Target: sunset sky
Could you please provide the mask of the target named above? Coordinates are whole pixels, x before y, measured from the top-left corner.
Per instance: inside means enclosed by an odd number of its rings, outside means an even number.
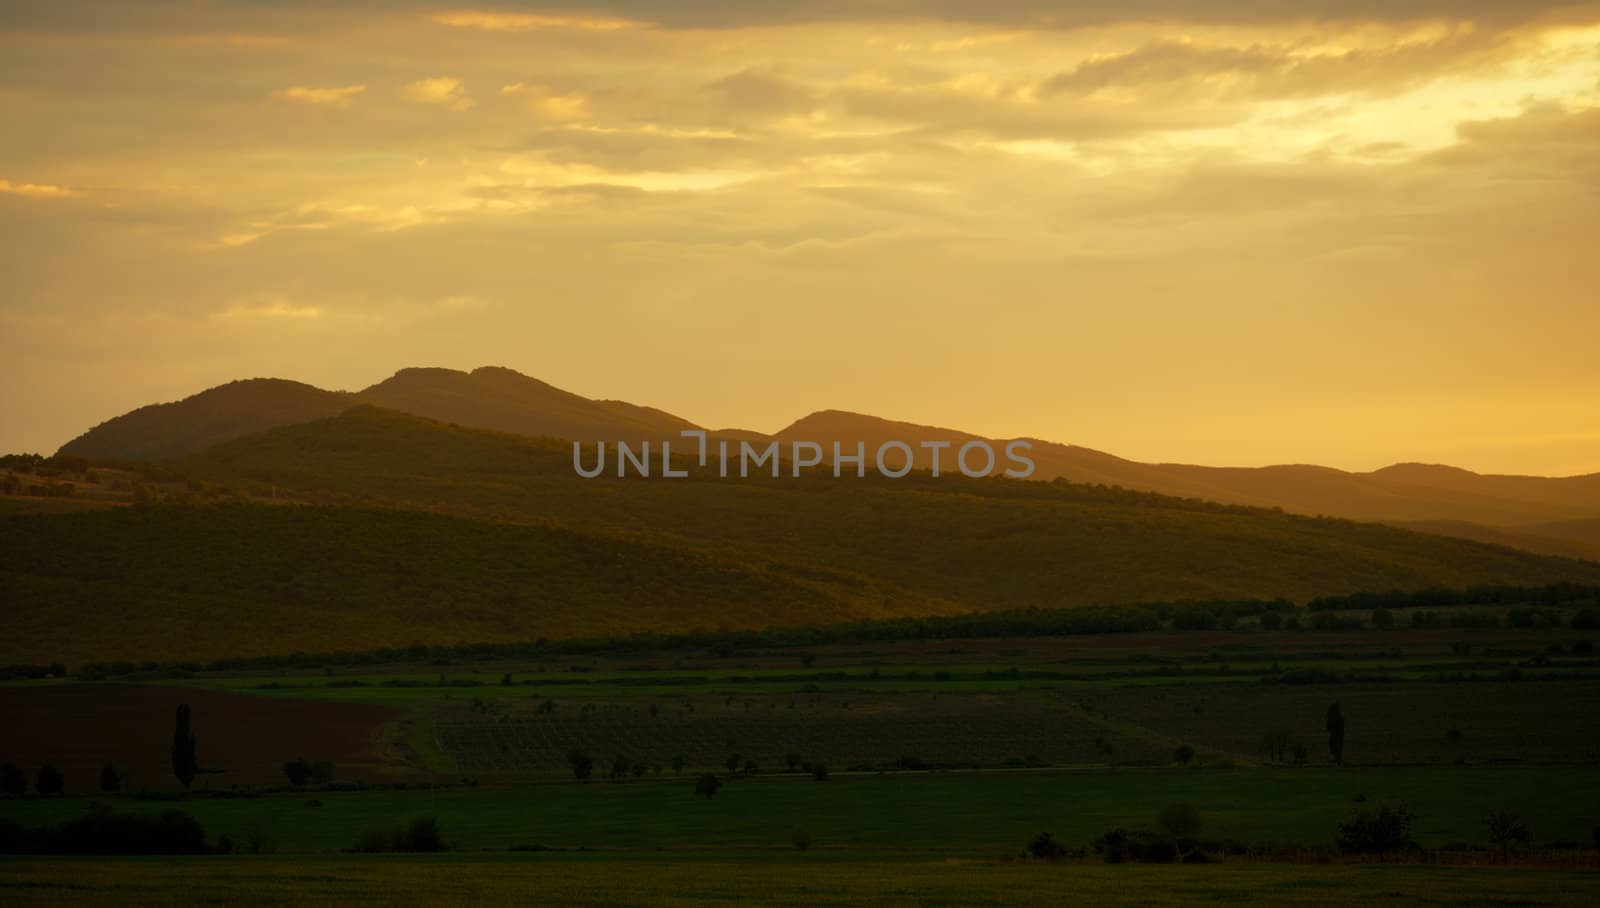
[[[1600,472],[1600,4],[1509,0],[1084,0],[509,3],[477,5],[249,0],[150,3],[6,0],[0,17],[0,451],[50,451],[91,425],[142,404],[175,399],[234,378],[275,375],[353,391],[410,365],[507,366],[582,394],[652,404],[704,425],[773,431],[817,408],[848,409],[1002,436],[1035,435],[1140,459],[1240,465],[1310,461],[1356,470],[1417,459],[1490,472]]]

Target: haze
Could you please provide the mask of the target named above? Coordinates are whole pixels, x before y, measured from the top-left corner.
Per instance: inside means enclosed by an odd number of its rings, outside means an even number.
[[[363,388],[405,365],[506,365],[582,394],[657,406],[702,424],[773,431],[813,409],[835,407],[1003,437],[1032,435],[1144,460],[1247,465],[1305,460],[1358,470],[1411,459],[1492,472],[1570,474],[1600,471],[1600,303],[1600,5],[1544,2],[1210,2],[1195,0],[735,4],[721,1],[463,5],[217,1],[212,3],[22,2],[0,8],[0,451],[50,450],[104,418],[236,378],[279,375],[333,388]]]

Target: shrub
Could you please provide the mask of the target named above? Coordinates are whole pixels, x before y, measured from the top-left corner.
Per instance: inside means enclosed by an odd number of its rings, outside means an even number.
[[[445,850],[436,818],[427,817],[412,820],[409,824],[391,828],[375,827],[362,830],[353,848],[355,852],[368,853],[402,852],[407,853],[430,853]]]
[[[714,774],[707,773],[700,776],[695,783],[694,793],[698,796],[703,796],[709,799],[715,796],[722,786],[721,780]]]
[[[828,781],[830,776],[829,770],[825,763],[817,763],[812,765],[811,772],[815,781],[822,782]]]
[[[567,758],[575,778],[585,780],[591,776],[593,768],[593,758],[585,752],[581,750],[574,749],[568,753]]]
[[[58,767],[52,764],[45,764],[38,771],[35,782],[35,790],[42,795],[62,794],[64,788],[64,774]]]
[[[290,784],[296,787],[303,787],[311,781],[313,768],[310,762],[302,757],[294,760],[285,762],[282,767],[284,773]]]
[[[812,838],[808,832],[802,829],[795,829],[791,835],[791,844],[796,850],[803,851],[808,851],[812,845]]]
[[[18,767],[11,763],[5,763],[0,769],[0,790],[9,795],[18,796],[24,794],[27,789],[27,781],[24,772]]]
[[[157,815],[142,813],[118,813],[107,810],[94,810],[81,817],[58,826],[26,829],[13,823],[0,823],[0,853],[16,854],[93,855],[201,854],[209,851],[203,828],[195,819],[182,811],[170,810]]]
[[[99,789],[104,792],[116,792],[121,790],[123,782],[121,775],[113,765],[108,763],[103,766],[99,778]]]
[[[1027,846],[1027,852],[1031,857],[1041,860],[1059,860],[1066,855],[1066,848],[1055,840],[1051,832],[1046,831],[1038,834],[1031,839]]]
[[[1341,852],[1352,854],[1375,854],[1381,858],[1392,852],[1416,847],[1411,835],[1416,816],[1404,804],[1397,806],[1381,805],[1375,810],[1359,810],[1338,825],[1336,844]]]
[[[1173,753],[1174,760],[1181,765],[1188,765],[1195,757],[1195,750],[1191,745],[1184,744],[1176,748]]]

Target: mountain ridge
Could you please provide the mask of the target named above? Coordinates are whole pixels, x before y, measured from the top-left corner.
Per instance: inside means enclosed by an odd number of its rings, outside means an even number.
[[[350,406],[369,404],[472,428],[585,442],[679,440],[679,432],[701,427],[665,410],[624,401],[587,398],[502,366],[482,366],[469,372],[437,367],[408,367],[358,392],[333,392],[283,379],[254,379],[222,385],[173,403],[147,406],[100,424],[62,447],[61,453],[128,459],[164,459],[185,456],[250,433],[335,415]],[[1433,526],[1433,531],[1468,538],[1482,536],[1486,528],[1517,533],[1540,525],[1600,518],[1600,473],[1553,477],[1482,474],[1450,465],[1401,462],[1368,472],[1355,472],[1306,463],[1235,467],[1135,461],[1089,447],[1021,436],[1031,444],[1037,480],[1058,478],[1228,503],[1368,521]],[[980,439],[999,445],[1010,440],[835,408],[815,410],[770,435],[743,429],[706,430],[711,437],[751,443],[817,441],[831,454],[831,441],[852,448],[859,441],[872,450],[890,438],[913,446],[915,467],[931,467],[931,453],[918,442],[942,440],[957,446]],[[1000,456],[995,473],[1008,466]]]

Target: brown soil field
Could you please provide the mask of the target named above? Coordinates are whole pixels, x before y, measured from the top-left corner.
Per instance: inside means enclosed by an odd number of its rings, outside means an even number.
[[[179,786],[171,771],[170,750],[177,706],[190,704],[200,766],[223,771],[201,775],[193,782],[196,789],[283,783],[282,762],[300,757],[332,760],[338,780],[382,779],[390,768],[383,757],[385,728],[399,713],[385,706],[284,699],[171,686],[107,684],[0,685],[0,720],[9,731],[0,742],[0,760],[22,766],[31,783],[39,766],[49,761],[64,769],[68,794],[96,792],[101,768],[109,762],[132,775],[127,790],[170,790]]]

